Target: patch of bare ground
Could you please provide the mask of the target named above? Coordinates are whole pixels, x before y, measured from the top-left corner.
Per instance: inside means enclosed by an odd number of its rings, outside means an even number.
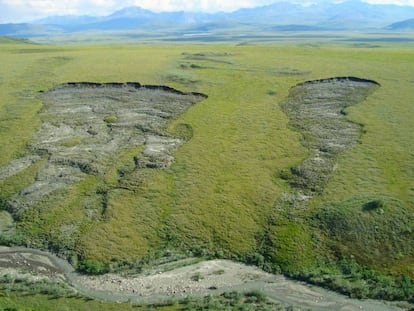
[[[32,155],[11,162],[10,165],[0,170],[0,179],[9,177],[16,174],[42,158],[47,159],[37,173],[36,180],[9,201],[9,211],[16,215],[22,212],[47,194],[66,186],[80,181],[89,175],[99,175],[105,172],[119,153],[128,148],[144,148],[143,152],[135,155],[136,167],[161,168],[169,166],[174,160],[172,153],[183,141],[179,138],[171,137],[166,134],[166,128],[170,121],[184,112],[192,105],[207,97],[201,93],[184,93],[165,86],[140,85],[139,83],[85,83],[64,83],[41,93],[40,98],[45,103],[40,115],[42,123],[41,128],[35,133],[30,148]]]
[[[337,156],[353,148],[357,143],[362,131],[362,126],[350,121],[346,116],[346,108],[360,103],[380,85],[375,81],[351,77],[338,77],[304,82],[292,88],[287,99],[282,103],[282,107],[290,119],[290,126],[302,134],[302,144],[309,149],[310,154],[308,158],[288,172],[282,172],[281,177],[287,179],[293,188],[298,190],[301,194],[309,197],[322,192],[335,168],[335,160]]]

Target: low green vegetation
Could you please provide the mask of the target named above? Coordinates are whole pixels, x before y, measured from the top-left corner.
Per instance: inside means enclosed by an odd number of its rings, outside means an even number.
[[[96,275],[103,274],[109,272],[109,266],[102,262],[98,262],[90,259],[86,259],[78,263],[77,267],[78,271],[87,274],[92,275]]]
[[[69,148],[72,147],[76,146],[80,144],[82,139],[79,137],[74,137],[70,138],[62,142],[62,145]]]
[[[326,261],[320,262],[318,267],[312,270],[306,272],[290,274],[291,276],[300,280],[304,281],[336,291],[354,298],[358,298],[362,299],[367,298],[395,301],[406,301],[414,304],[414,282],[408,276],[404,275],[397,277],[393,277],[380,272],[378,270],[370,269],[358,263],[354,257],[344,257],[338,261]]]
[[[295,310],[293,307],[285,307],[268,300],[263,292],[257,290],[244,292],[231,291],[214,296],[210,295],[203,297],[190,297],[165,299],[156,304],[116,303],[107,303],[86,299],[61,283],[52,283],[45,281],[30,282],[23,279],[14,279],[9,276],[3,276],[0,280],[0,310],[31,310],[40,310],[44,311],[51,310],[86,310],[90,311],[99,310],[179,310],[183,311],[188,310],[246,310],[276,311]]]
[[[115,123],[117,122],[117,118],[116,115],[109,115],[105,117],[104,116],[104,120],[103,118],[104,122],[111,124],[109,123]]]
[[[206,296],[202,299],[198,298],[189,298],[185,299],[180,303],[185,305],[178,309],[179,310],[246,310],[244,311],[255,310],[265,311],[270,310],[275,311],[294,310],[294,307],[285,307],[275,303],[269,302],[264,294],[259,291],[252,291],[244,293],[236,292],[232,292],[224,293],[219,296]]]
[[[50,311],[60,310],[93,311],[109,311],[140,310],[166,310],[164,311],[181,310],[176,306],[172,305],[152,307],[139,307],[126,303],[108,303],[91,300],[83,298],[75,298],[62,297],[58,298],[51,296],[39,294],[33,295],[23,295],[12,293],[6,296],[0,296],[0,311]]]
[[[389,262],[398,261],[409,263],[414,253],[414,246],[412,242],[414,238],[414,219],[413,214],[408,212],[401,201],[390,197],[368,196],[357,196],[343,202],[328,204],[317,210],[314,220],[315,226],[319,226],[329,239],[331,249],[342,257],[352,256],[358,262],[382,270],[390,269],[390,272],[410,273],[412,266],[404,267],[399,267],[388,265]]]
[[[54,282],[47,279],[39,280],[31,280],[24,277],[17,277],[10,275],[2,275],[0,278],[0,289],[2,294],[1,297],[7,296],[15,294],[19,295],[28,296],[40,294],[45,295],[56,298],[67,297],[76,297],[77,295],[74,290],[68,287],[65,283],[61,282]]]
[[[375,48],[345,45],[301,46],[291,43],[286,45],[268,44],[196,44],[105,46],[45,46],[2,39],[0,53],[0,143],[4,152],[0,153],[0,176],[12,161],[28,156],[34,135],[41,125],[39,114],[43,106],[38,92],[66,82],[124,82],[133,81],[151,85],[167,85],[185,92],[200,92],[209,96],[168,125],[169,134],[187,141],[174,152],[175,163],[164,169],[138,168],[134,159],[144,151],[138,148],[121,150],[103,162],[104,170],[61,189],[49,193],[0,230],[0,242],[9,245],[26,245],[50,250],[68,258],[81,271],[92,274],[116,270],[120,267],[131,269],[142,259],[151,258],[155,263],[170,252],[190,256],[230,258],[256,264],[269,271],[281,272],[358,297],[412,300],[414,261],[413,235],[414,193],[414,164],[412,123],[414,95],[412,91],[413,49],[383,45]],[[344,109],[345,118],[361,126],[361,135],[354,147],[337,157],[332,165],[332,173],[322,189],[304,204],[300,203],[301,193],[293,191],[290,182],[292,170],[309,157],[309,151],[303,144],[303,134],[291,127],[281,104],[294,86],[305,81],[339,76],[353,76],[374,80],[381,85],[361,103]],[[10,203],[36,179],[38,170],[45,162],[46,155],[40,155],[40,160],[12,175],[0,179],[0,221],[9,217]],[[51,308],[46,296],[18,296],[10,293],[0,298],[0,305],[20,309],[47,310]],[[78,298],[57,298],[52,305],[72,304],[76,310],[112,310],[116,307]],[[216,297],[196,302],[202,305],[221,306],[228,303]],[[80,138],[72,137],[62,143],[69,148],[79,145]],[[236,305],[251,299],[258,303],[263,298],[239,296]],[[108,126],[117,125],[116,115],[105,116]],[[130,310],[132,305],[119,305],[118,310]],[[181,310],[179,304],[164,310]],[[22,53],[34,49],[37,53]],[[191,310],[202,310],[194,305]]]

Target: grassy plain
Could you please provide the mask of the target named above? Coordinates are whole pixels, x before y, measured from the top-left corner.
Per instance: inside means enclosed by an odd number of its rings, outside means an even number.
[[[119,155],[105,174],[91,177],[62,191],[54,193],[30,209],[16,222],[3,229],[2,241],[9,244],[18,243],[55,250],[70,257],[73,262],[87,259],[116,265],[120,262],[133,263],[142,258],[154,258],[164,254],[166,250],[188,254],[224,257],[270,265],[272,269],[286,271],[307,271],[315,268],[319,258],[356,257],[362,263],[386,273],[414,277],[414,247],[412,243],[413,224],[403,224],[408,228],[385,228],[377,238],[387,239],[387,235],[403,234],[391,240],[390,246],[381,251],[379,240],[364,242],[364,234],[375,234],[375,222],[368,231],[360,225],[361,243],[345,243],[346,247],[340,247],[349,236],[335,235],[315,221],[319,212],[328,206],[341,209],[340,216],[348,220],[358,214],[364,202],[356,204],[357,212],[353,213],[348,202],[363,196],[386,198],[386,204],[399,203],[387,209],[390,218],[414,214],[414,134],[412,122],[414,95],[414,51],[409,44],[395,48],[387,44],[371,47],[356,47],[352,44],[313,46],[298,44],[233,44],[229,43],[153,44],[81,46],[56,46],[0,41],[0,146],[0,167],[26,154],[32,136],[40,125],[39,112],[43,105],[37,97],[37,92],[68,81],[118,82],[135,81],[145,84],[167,85],[183,91],[193,91],[205,93],[209,98],[194,106],[170,125],[172,133],[184,123],[191,129],[192,137],[175,152],[175,162],[169,169],[133,171],[122,178],[118,176],[117,169],[133,165],[132,157],[137,150],[127,150]],[[279,106],[294,85],[303,81],[336,76],[354,76],[377,81],[382,86],[362,104],[347,109],[347,118],[363,125],[363,134],[357,147],[340,157],[335,172],[322,195],[315,197],[307,209],[294,210],[290,207],[276,210],[275,203],[291,188],[280,176],[281,172],[295,166],[307,157],[308,152],[301,144],[301,134],[288,127],[288,118]],[[0,181],[0,202],[4,203],[36,177],[36,167],[32,166],[17,175]],[[101,203],[97,193],[103,189],[108,192],[108,215],[106,219],[92,220],[84,213],[87,206]],[[383,251],[387,262],[379,261]],[[124,184],[133,185],[132,189],[124,189]],[[357,256],[362,252],[368,253],[365,257]]]

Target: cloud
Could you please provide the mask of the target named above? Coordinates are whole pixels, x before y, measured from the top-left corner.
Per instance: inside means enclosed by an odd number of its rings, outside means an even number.
[[[236,1],[218,0],[0,0],[0,22],[18,22],[32,20],[47,16],[54,15],[107,15],[119,9],[130,6],[139,6],[143,8],[155,11],[204,11],[208,12],[227,11],[233,11],[237,9],[264,5],[283,0],[240,0]],[[414,0],[362,0],[374,4],[388,4],[409,5],[414,6]],[[312,2],[338,2],[338,0],[312,0]],[[295,3],[304,3],[303,1],[295,0],[284,0]]]
[[[119,9],[130,6],[139,6],[143,8],[155,11],[203,11],[210,12],[235,10],[241,7],[252,7],[273,2],[273,0],[245,0],[235,1],[213,0],[132,0],[42,0],[0,0],[0,13],[1,11],[0,22],[18,22],[38,19],[46,16],[57,15],[107,15]]]
[[[198,0],[194,1],[188,0],[134,0],[134,4],[141,7],[155,11],[205,11],[209,12],[226,11],[230,11],[235,10],[242,7],[253,7],[258,5],[267,4],[275,2],[271,0],[243,0],[235,1],[213,0]]]
[[[96,0],[58,0],[60,1],[52,0],[0,0],[0,9],[2,13],[0,20],[16,18],[18,16],[20,20],[34,19],[52,15],[85,15],[89,14],[94,15],[105,15],[113,12],[113,11],[129,5],[134,5],[134,1]]]
[[[268,4],[274,2],[274,0],[243,0],[235,1],[213,0],[118,0],[48,0],[0,0],[0,7],[2,14],[1,19],[5,19],[9,13],[13,11],[13,15],[28,16],[39,17],[51,15],[68,15],[72,14],[83,15],[91,14],[96,15],[102,15],[109,14],[118,9],[130,6],[138,6],[155,11],[205,11],[209,12],[218,11],[230,11],[235,10],[241,7],[253,7],[259,5]]]
[[[414,6],[414,0],[377,0],[367,0],[363,1],[372,4],[388,4],[403,5]]]

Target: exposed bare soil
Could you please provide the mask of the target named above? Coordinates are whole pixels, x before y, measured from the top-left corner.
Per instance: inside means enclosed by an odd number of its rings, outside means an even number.
[[[350,121],[346,116],[346,108],[360,103],[380,85],[375,81],[351,77],[338,77],[301,83],[291,89],[288,99],[281,104],[290,120],[290,126],[302,134],[302,143],[310,152],[310,156],[298,166],[293,168],[285,176],[293,187],[299,190],[307,197],[322,192],[335,168],[335,160],[337,156],[353,148],[357,143],[362,131],[362,126]]]
[[[41,159],[46,159],[45,164],[39,169],[35,181],[9,201],[9,210],[14,214],[19,214],[46,195],[69,184],[75,183],[90,175],[103,174],[122,150],[136,148],[135,164],[139,167],[162,168],[170,165],[174,160],[172,153],[182,141],[182,139],[168,136],[165,131],[170,120],[183,113],[192,105],[207,97],[198,93],[183,93],[165,86],[144,86],[137,83],[66,83],[41,93],[40,98],[45,104],[40,114],[42,126],[34,135],[30,148],[32,155],[14,161],[0,171],[0,179],[9,177],[18,173]],[[143,153],[138,151],[141,146]]]

